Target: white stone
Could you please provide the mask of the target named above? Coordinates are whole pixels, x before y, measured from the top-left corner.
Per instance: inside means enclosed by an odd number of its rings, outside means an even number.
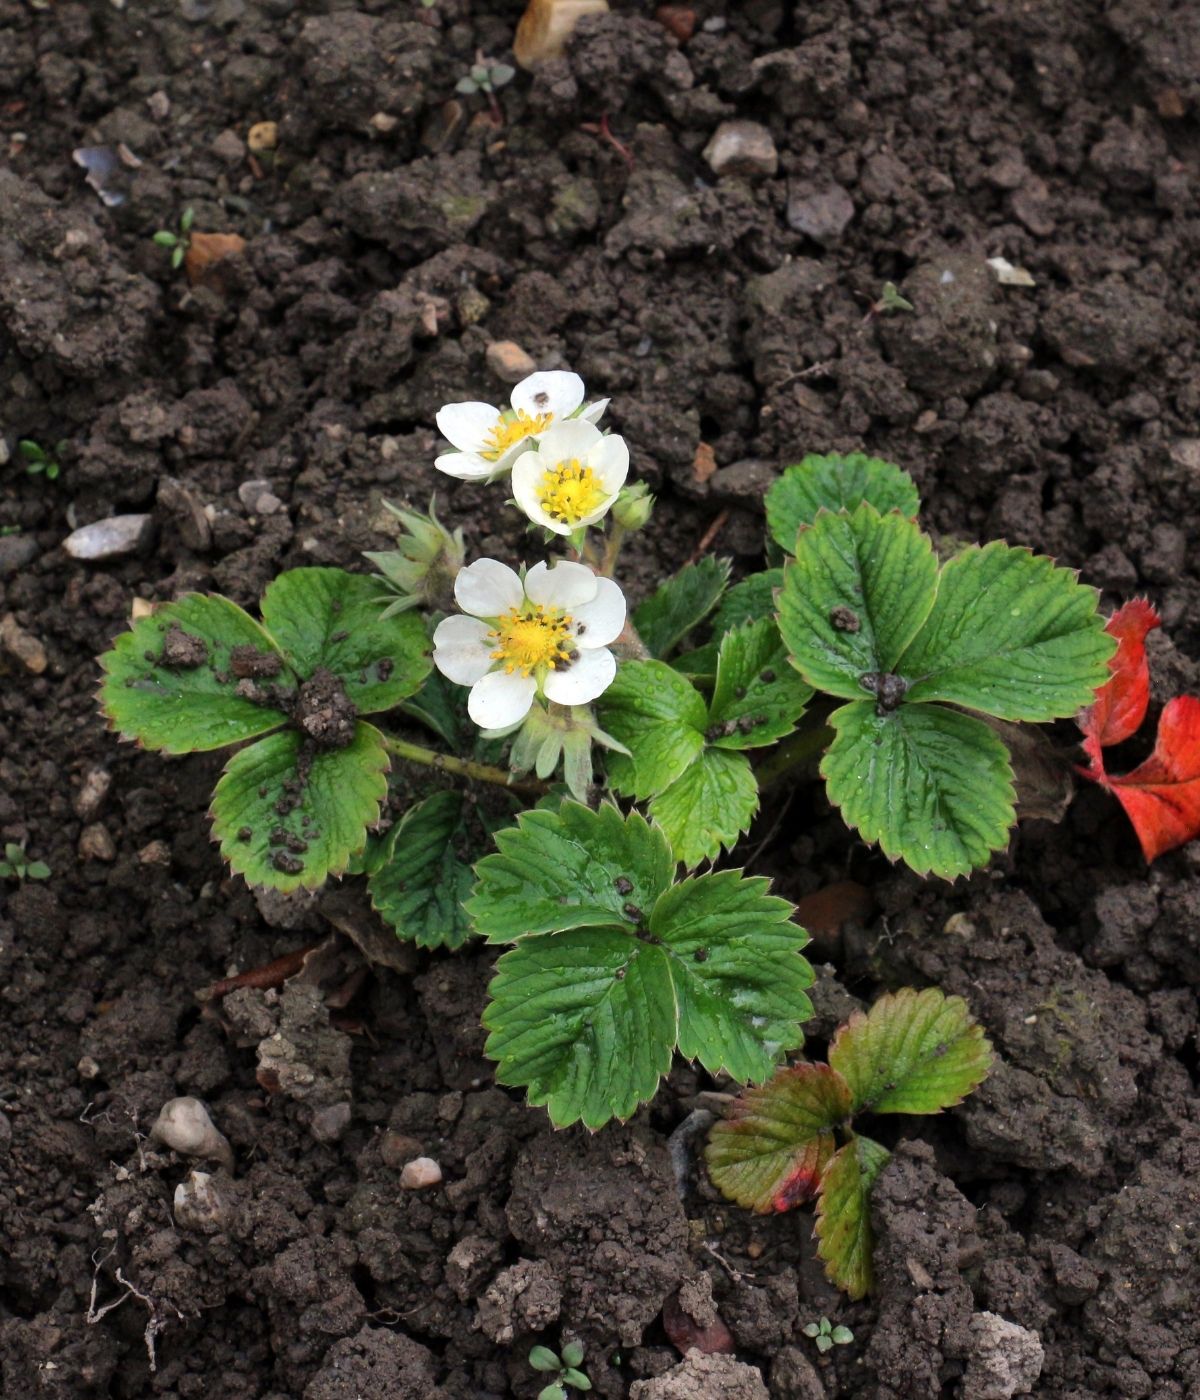
[[[63,545],[66,553],[75,559],[90,562],[102,562],[136,552],[148,542],[152,528],[152,517],[148,514],[130,514],[112,517],[81,527],[68,536]]]

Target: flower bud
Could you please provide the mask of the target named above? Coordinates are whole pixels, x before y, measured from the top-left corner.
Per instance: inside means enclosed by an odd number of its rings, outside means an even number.
[[[386,617],[422,605],[434,611],[446,611],[452,606],[454,579],[464,562],[465,552],[461,530],[449,531],[437,520],[432,502],[428,516],[402,509],[384,501],[385,507],[398,518],[404,528],[398,539],[396,550],[366,553],[365,557],[376,565],[396,595],[382,615]]]
[[[634,531],[644,528],[651,518],[655,499],[644,482],[637,482],[622,489],[612,508],[612,515],[619,525],[628,531]]]

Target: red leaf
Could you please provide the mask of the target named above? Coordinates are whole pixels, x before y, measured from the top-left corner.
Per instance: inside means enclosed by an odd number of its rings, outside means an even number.
[[[1187,696],[1174,698],[1162,710],[1154,753],[1133,771],[1123,777],[1107,778],[1101,769],[1099,780],[1118,798],[1134,826],[1147,862],[1200,835],[1200,700]]]
[[[1092,705],[1080,712],[1077,722],[1085,737],[1084,748],[1091,762],[1094,776],[1103,775],[1104,767],[1100,749],[1123,741],[1135,733],[1144,719],[1149,699],[1149,676],[1145,650],[1145,639],[1149,631],[1160,626],[1161,618],[1146,599],[1134,599],[1121,607],[1109,620],[1106,631],[1118,640],[1118,649],[1110,664],[1113,675],[1098,691]]]

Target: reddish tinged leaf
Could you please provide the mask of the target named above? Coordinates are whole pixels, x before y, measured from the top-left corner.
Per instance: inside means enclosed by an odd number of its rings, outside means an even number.
[[[1155,749],[1151,756],[1129,774],[1119,777],[1098,779],[1119,799],[1135,829],[1147,862],[1200,835],[1200,700],[1189,696],[1173,698],[1162,710]]]
[[[856,1136],[839,1150],[827,1167],[822,1186],[816,1224],[818,1255],[824,1262],[828,1278],[856,1301],[870,1292],[873,1285],[873,1237],[870,1219],[870,1196],[874,1181],[891,1155],[884,1147],[868,1138]]]
[[[778,1071],[766,1084],[744,1091],[732,1105],[728,1117],[714,1126],[705,1152],[709,1176],[723,1195],[759,1213],[782,1212],[815,1197],[824,1168],[836,1149],[834,1128],[850,1116],[851,1093],[842,1076],[826,1065],[805,1063]]]
[[[1111,662],[1112,678],[1098,690],[1093,704],[1080,712],[1077,722],[1085,737],[1084,747],[1094,768],[1103,774],[1103,763],[1099,749],[1124,741],[1135,733],[1144,719],[1149,699],[1149,676],[1144,641],[1148,633],[1162,624],[1159,615],[1146,599],[1134,599],[1121,607],[1109,620],[1106,629],[1118,642],[1118,650]]]

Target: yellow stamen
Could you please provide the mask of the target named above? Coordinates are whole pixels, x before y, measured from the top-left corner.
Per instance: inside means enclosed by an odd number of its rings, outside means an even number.
[[[550,518],[572,526],[602,508],[609,494],[600,479],[592,469],[581,464],[578,459],[569,459],[544,472],[538,490],[538,497],[541,507]]]
[[[539,668],[560,669],[570,664],[574,656],[572,645],[571,617],[557,609],[548,609],[540,605],[526,605],[530,610],[523,612],[515,607],[498,620],[497,627],[489,632],[489,639],[495,642],[492,658],[503,663],[503,668],[508,675],[517,670],[526,677]]]
[[[552,412],[531,416],[524,410],[502,414],[484,440],[490,445],[479,454],[486,460],[496,461],[517,443],[533,435],[542,433],[549,425],[553,417]]]

